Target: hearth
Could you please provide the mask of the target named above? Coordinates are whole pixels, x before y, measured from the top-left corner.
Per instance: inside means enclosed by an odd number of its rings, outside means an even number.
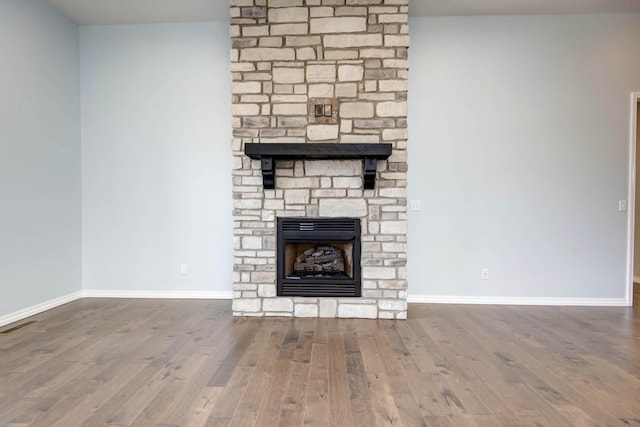
[[[277,223],[277,296],[329,297],[361,297],[361,266],[360,218],[278,218]]]

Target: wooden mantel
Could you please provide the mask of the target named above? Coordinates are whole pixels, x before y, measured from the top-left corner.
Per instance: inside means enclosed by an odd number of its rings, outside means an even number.
[[[392,153],[392,144],[340,143],[245,143],[245,153],[249,158],[261,160],[261,166],[263,177],[263,185],[265,189],[275,189],[275,169],[277,160],[323,160],[360,159],[364,160],[363,177],[363,185],[365,189],[375,189],[375,179],[377,167],[377,161],[387,159]]]

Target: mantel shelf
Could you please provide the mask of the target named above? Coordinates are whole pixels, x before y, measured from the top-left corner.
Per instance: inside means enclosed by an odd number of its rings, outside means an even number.
[[[363,184],[365,189],[375,189],[375,179],[377,167],[377,161],[387,159],[392,153],[392,144],[340,143],[245,143],[245,154],[252,159],[261,160],[261,167],[263,175],[263,184],[265,189],[275,189],[275,172],[276,160],[303,160],[362,159],[364,163],[364,171]]]

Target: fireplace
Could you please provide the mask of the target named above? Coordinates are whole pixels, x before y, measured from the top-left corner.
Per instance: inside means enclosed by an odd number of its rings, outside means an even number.
[[[277,296],[327,297],[361,297],[361,273],[360,260],[361,256],[360,225],[360,218],[277,218]]]
[[[232,123],[233,248],[233,316],[407,319],[407,91],[409,34],[408,27],[408,0],[273,0],[230,0]]]

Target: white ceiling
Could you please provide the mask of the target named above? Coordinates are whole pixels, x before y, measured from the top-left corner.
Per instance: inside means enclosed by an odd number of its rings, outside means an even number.
[[[46,0],[76,23],[82,25],[136,24],[163,22],[189,22],[229,20],[229,0]]]
[[[498,15],[523,14],[568,14],[591,13],[615,13],[640,12],[640,0],[410,0],[410,14],[414,16]]]
[[[217,21],[229,19],[229,0],[46,0],[69,17],[76,23],[82,25],[130,24],[139,23]],[[596,13],[615,13],[640,12],[640,0],[410,0],[410,16],[481,15]]]

